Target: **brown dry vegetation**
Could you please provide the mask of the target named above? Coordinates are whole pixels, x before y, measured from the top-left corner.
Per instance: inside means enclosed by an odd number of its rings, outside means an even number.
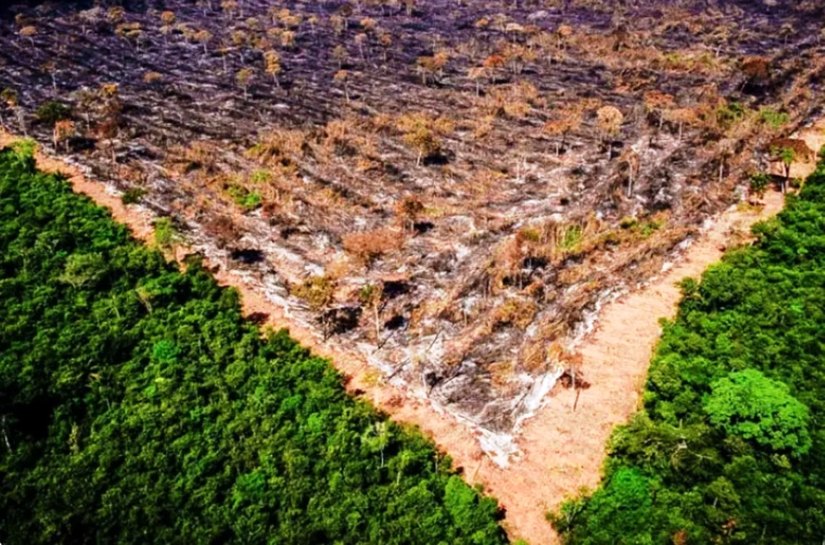
[[[820,105],[823,60],[819,34],[822,9],[813,3],[779,2],[774,7],[750,2],[664,2],[633,7],[581,0],[518,2],[310,2],[245,0],[238,9],[220,10],[217,3],[166,0],[163,11],[146,2],[131,9],[41,7],[4,20],[0,29],[0,87],[15,91],[2,99],[2,124],[16,132],[28,133],[102,177],[145,192],[141,203],[174,220],[189,244],[226,269],[239,271],[294,321],[370,360],[389,376],[483,430],[507,435],[529,407],[520,401],[540,377],[565,365],[552,345],[571,350],[586,318],[606,295],[649,279],[703,221],[735,201],[744,175],[768,166],[771,139],[784,137]],[[59,126],[37,109],[55,99],[72,110]],[[764,111],[788,113],[787,121],[776,127],[765,122]],[[358,297],[366,286],[380,286],[380,299]]]

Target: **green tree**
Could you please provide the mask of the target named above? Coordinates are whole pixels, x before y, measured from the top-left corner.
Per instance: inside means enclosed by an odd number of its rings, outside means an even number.
[[[156,245],[163,250],[171,250],[180,241],[180,236],[171,219],[167,217],[161,217],[154,220],[153,224],[154,230],[154,240]]]
[[[791,168],[796,159],[796,151],[790,147],[783,147],[778,149],[773,150],[774,154],[782,164],[784,169],[784,177],[781,188],[783,193],[786,192],[788,183],[790,179]]]
[[[60,281],[67,283],[76,288],[79,288],[97,281],[106,273],[106,267],[102,255],[98,253],[74,253],[67,258],[63,273],[59,278]]]
[[[808,428],[810,415],[807,407],[790,395],[787,385],[765,377],[759,370],[747,369],[742,371],[734,372],[712,384],[712,391],[705,404],[705,409],[712,424],[721,428],[727,433],[736,435],[778,452],[788,451],[797,458],[810,450],[812,443]]]
[[[756,195],[759,199],[763,198],[764,194],[770,183],[770,176],[765,173],[757,173],[750,176],[749,183],[749,187],[751,192]]]
[[[585,510],[588,516],[584,525],[576,530],[576,541],[587,545],[606,543],[642,545],[653,543],[651,535],[652,497],[652,483],[637,470],[629,468],[619,468],[609,479],[604,487],[594,494],[588,503],[568,504],[559,516],[554,519],[557,526],[567,530]]]

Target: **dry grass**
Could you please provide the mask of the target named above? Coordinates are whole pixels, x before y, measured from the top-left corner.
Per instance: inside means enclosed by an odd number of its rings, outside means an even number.
[[[403,235],[399,230],[388,228],[375,229],[375,230],[351,233],[347,234],[342,237],[342,244],[344,249],[355,257],[367,263],[389,252],[399,249],[403,244]]]

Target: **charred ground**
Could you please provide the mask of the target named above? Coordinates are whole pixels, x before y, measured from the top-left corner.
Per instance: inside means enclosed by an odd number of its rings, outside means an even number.
[[[278,2],[147,2],[121,8],[92,8],[69,3],[22,6],[4,19],[0,33],[0,87],[4,88],[3,123],[14,131],[28,133],[122,189],[127,197],[171,218],[188,246],[231,268],[245,268],[264,296],[283,305],[295,321],[315,327],[319,336],[373,362],[386,380],[399,382],[482,430],[505,440],[561,374],[577,377],[575,343],[603,299],[651,277],[706,220],[738,199],[744,176],[764,168],[770,141],[789,132],[821,107],[823,9],[810,2],[660,2],[642,7],[586,2]]]

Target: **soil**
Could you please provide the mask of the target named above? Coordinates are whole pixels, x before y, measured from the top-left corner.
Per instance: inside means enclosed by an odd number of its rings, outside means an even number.
[[[291,336],[315,352],[328,358],[346,377],[346,388],[351,394],[364,397],[399,423],[414,425],[435,441],[440,450],[448,453],[469,482],[481,484],[486,492],[497,498],[506,513],[505,526],[512,539],[523,539],[534,545],[558,543],[558,538],[545,518],[546,513],[583,489],[592,489],[599,484],[607,441],[615,426],[626,422],[639,405],[648,364],[661,330],[660,319],[674,317],[680,297],[678,282],[687,277],[698,278],[707,267],[720,259],[728,245],[748,243],[751,225],[776,214],[783,207],[784,195],[770,190],[758,206],[735,206],[725,211],[684,250],[675,263],[669,263],[659,275],[640,288],[606,303],[599,313],[596,328],[582,341],[580,369],[588,382],[586,389],[556,388],[546,405],[525,424],[518,440],[520,454],[503,467],[485,454],[471,429],[423,400],[412,398],[405,391],[377,378],[374,367],[317,339],[313,332],[298,327],[241,275],[219,270],[216,276],[220,283],[238,288],[246,316],[267,316],[265,326],[290,329]],[[123,204],[119,192],[110,186],[86,177],[80,168],[43,153],[36,154],[39,168],[64,174],[76,190],[111,210],[114,219],[128,226],[137,238],[153,244],[152,213],[142,207]],[[825,119],[796,134],[812,147],[825,145]],[[815,168],[812,162],[798,162],[793,167],[800,176],[807,176]],[[8,146],[16,137],[0,131],[0,147]],[[182,262],[189,250],[180,247],[172,257]]]
[[[545,514],[583,489],[594,489],[599,483],[608,440],[615,426],[626,422],[639,407],[649,361],[661,331],[660,318],[673,318],[681,295],[677,282],[687,277],[698,277],[708,266],[719,260],[730,240],[741,241],[753,223],[776,214],[782,208],[783,200],[781,193],[771,192],[765,195],[763,206],[757,211],[729,209],[689,247],[674,267],[642,288],[607,304],[600,313],[595,331],[579,347],[583,358],[581,369],[591,386],[584,390],[564,389],[556,391],[546,406],[533,418],[527,421],[519,438],[519,446],[524,455],[500,475],[486,462],[477,475],[483,481],[500,481],[499,487],[490,487],[506,508],[513,535],[524,536],[531,544],[556,543],[556,536],[550,537]]]
[[[570,377],[580,343],[603,302],[653,276],[711,218],[742,197],[745,176],[767,166],[766,143],[789,132],[823,105],[824,46],[818,36],[823,7],[811,3],[690,0],[678,3],[598,3],[575,0],[460,2],[433,0],[404,3],[278,1],[244,0],[235,11],[220,11],[219,2],[125,1],[126,10],[82,9],[72,2],[44,3],[0,18],[0,84],[19,93],[15,104],[0,104],[0,122],[15,132],[27,132],[47,147],[121,190],[138,191],[143,207],[173,219],[191,251],[208,256],[218,274],[241,278],[308,340],[372,367],[371,379],[389,383],[469,426],[484,450],[502,465],[518,450],[513,439],[559,378]],[[66,104],[73,125],[63,137],[52,131],[50,100]],[[266,60],[277,52],[281,73],[266,73]],[[364,301],[365,290],[384,295],[375,303]]]
[[[299,342],[332,360],[354,395],[362,395],[399,422],[416,425],[452,457],[470,482],[479,482],[503,503],[509,533],[537,545],[554,541],[543,514],[582,486],[596,486],[608,433],[635,410],[661,317],[672,315],[679,298],[675,280],[697,274],[721,255],[721,246],[746,242],[749,224],[778,210],[782,197],[770,192],[759,212],[743,205],[750,173],[767,170],[782,176],[769,145],[820,114],[825,101],[825,41],[818,35],[825,8],[812,2],[685,1],[626,4],[573,0],[461,2],[434,0],[404,3],[282,0],[273,13],[271,1],[243,0],[243,13],[219,11],[218,2],[126,1],[126,10],[81,9],[74,2],[41,3],[0,14],[0,87],[17,91],[17,100],[0,102],[0,127],[34,137],[42,144],[41,167],[65,171],[76,189],[108,208],[140,238],[151,244],[153,218],[170,216],[184,240],[169,257],[199,253],[220,282],[240,290],[245,311],[258,322],[289,330]],[[72,125],[63,139],[46,119],[50,100],[66,104]],[[282,67],[277,77],[264,73],[264,59],[275,50]],[[817,126],[801,135],[815,151],[825,139]],[[790,177],[802,177],[812,163],[793,165]],[[139,204],[123,205],[121,194],[139,195]],[[365,287],[381,294],[377,305],[365,298]],[[174,10],[174,23],[164,23],[161,9]]]

